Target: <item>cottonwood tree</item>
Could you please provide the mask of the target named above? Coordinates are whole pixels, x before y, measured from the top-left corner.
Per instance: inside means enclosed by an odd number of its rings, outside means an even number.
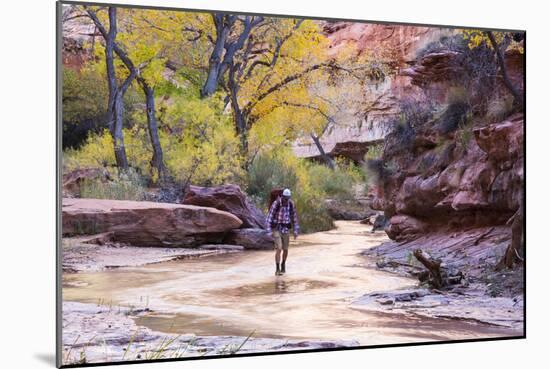
[[[501,42],[499,43],[496,38],[492,31],[487,31],[486,33],[492,47],[495,53],[498,65],[505,85],[514,97],[514,105],[521,107],[523,106],[523,96],[512,82],[509,76],[504,58],[504,54],[510,43],[512,39],[512,34],[507,32],[503,34]]]
[[[262,16],[242,16],[220,13],[212,13],[212,19],[215,29],[215,34],[214,46],[209,59],[207,78],[201,90],[201,97],[211,96],[217,89],[223,76],[230,66],[234,61],[235,54],[243,48],[249,37],[253,28],[257,26],[265,20]]]
[[[305,135],[312,140],[326,165],[331,168],[335,167],[333,159],[325,152],[321,140],[323,136],[337,125],[351,124],[357,122],[369,101],[365,95],[365,84],[377,83],[393,72],[392,59],[384,52],[380,58],[373,59],[371,55],[360,53],[353,45],[343,46],[335,56],[329,56],[326,51],[328,47],[328,40],[321,34],[316,24],[306,21],[302,24],[297,21],[292,27],[287,26],[283,37],[275,38],[274,53],[270,63],[263,65],[261,60],[254,60],[262,66],[258,91],[251,91],[252,95],[242,109],[245,129],[249,129],[254,125],[258,128],[265,124],[269,130],[276,130],[276,125],[285,126],[289,141]],[[255,86],[245,79],[242,83],[246,86]],[[267,144],[265,140],[255,146],[263,146]],[[309,49],[310,54],[300,54]],[[256,134],[260,129],[254,129]]]
[[[334,128],[356,123],[364,107],[365,100],[363,92],[364,88],[363,83],[366,81],[353,78],[349,78],[342,77],[338,81],[324,80],[320,80],[311,85],[309,89],[310,98],[310,102],[306,104],[295,103],[291,102],[285,102],[284,105],[307,110],[310,115],[304,119],[310,124],[304,125],[304,129],[306,133],[312,140],[325,164],[331,169],[335,169],[335,163],[331,156],[326,153],[321,141],[323,136],[329,131]]]
[[[328,40],[320,31],[318,24],[307,20],[268,18],[257,25],[250,33],[243,47],[237,51],[229,63],[225,79],[224,88],[227,92],[234,119],[235,128],[241,142],[243,156],[248,158],[249,148],[249,133],[252,127],[266,119],[273,119],[274,115],[279,115],[279,124],[288,126],[291,132],[302,122],[288,115],[282,117],[276,109],[284,104],[290,111],[312,100],[307,88],[315,81],[337,73],[357,74],[358,79],[363,65],[347,65],[341,61],[327,56]]]
[[[105,27],[98,18],[94,10],[86,8],[88,14],[96,26],[100,30],[105,42],[105,61],[109,94],[107,119],[109,130],[113,138],[115,158],[116,162],[118,168],[125,171],[129,168],[124,142],[123,129],[124,104],[123,99],[124,95],[130,86],[136,75],[135,71],[131,71],[120,83],[117,77],[115,65],[115,53],[117,33],[117,9],[114,7],[108,7],[108,27]]]
[[[503,82],[505,86],[514,98],[514,106],[518,108],[522,108],[524,103],[523,96],[518,87],[514,85],[509,75],[508,69],[505,62],[505,52],[511,47],[517,48],[523,53],[523,46],[521,42],[524,38],[523,33],[501,32],[470,30],[463,30],[462,32],[465,38],[469,39],[469,47],[474,48],[484,44],[489,46],[494,51],[496,60]]]
[[[158,120],[156,115],[155,96],[157,87],[162,86],[168,79],[172,83],[171,77],[166,74],[167,70],[184,73],[190,69],[200,67],[200,62],[205,59],[199,53],[204,53],[204,43],[208,41],[204,36],[210,30],[206,14],[185,13],[181,12],[176,13],[156,10],[149,10],[127,9],[125,13],[126,26],[124,36],[121,41],[122,47],[114,49],[128,68],[136,70],[136,79],[144,94],[146,103],[146,112],[149,134],[153,149],[153,154],[151,166],[156,168],[161,179],[166,176],[166,167],[164,161],[164,157],[158,132]],[[189,73],[185,75],[190,82],[194,82]]]
[[[182,17],[182,13],[174,14],[153,10],[146,10],[124,9],[122,18],[123,32],[117,41],[113,42],[112,49],[136,80],[145,97],[145,113],[147,121],[147,126],[152,149],[151,169],[155,168],[160,180],[166,179],[167,175],[163,151],[159,135],[158,121],[156,115],[155,90],[157,86],[163,83],[164,79],[163,73],[170,53],[170,49],[177,46],[181,46],[179,42],[183,34],[182,24],[186,23]],[[88,9],[88,13],[105,39],[109,35],[94,10]]]

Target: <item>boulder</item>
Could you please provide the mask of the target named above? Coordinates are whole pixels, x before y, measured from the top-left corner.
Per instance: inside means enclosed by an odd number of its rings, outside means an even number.
[[[373,226],[371,230],[371,234],[378,230],[385,230],[389,222],[388,221],[386,217],[382,214],[379,214],[375,216],[373,221],[371,221],[371,222]]]
[[[77,169],[64,174],[62,180],[62,189],[64,197],[80,197],[80,187],[83,182],[87,180],[92,181],[98,180],[104,182],[110,181],[112,179],[108,171],[103,168],[80,168],[82,169]]]
[[[407,177],[404,181],[396,197],[395,206],[397,212],[407,214],[424,216],[432,211],[433,207],[445,197],[445,193],[438,185],[438,179],[439,173],[437,173],[432,176],[425,178],[422,176],[417,176]]]
[[[500,123],[494,124],[472,130],[476,141],[479,146],[493,162],[508,163],[523,155],[524,140],[523,131],[523,116],[518,114]]]
[[[389,223],[386,228],[386,232],[391,239],[399,241],[404,240],[408,238],[421,235],[427,231],[427,224],[420,220],[411,216],[405,215],[396,215],[390,218]]]
[[[239,218],[242,222],[241,228],[265,228],[265,218],[262,212],[252,204],[240,187],[232,184],[210,187],[190,186],[181,204],[211,207],[220,210],[228,212]]]
[[[364,203],[362,203],[357,200],[343,200],[326,199],[325,203],[328,213],[332,219],[337,220],[362,220],[377,214],[376,212],[372,210]]]
[[[246,229],[236,229],[229,231],[223,241],[223,243],[229,244],[240,245],[247,249],[272,250],[274,247],[274,242],[273,238],[268,231],[261,229],[256,229],[248,228]]]
[[[229,213],[212,208],[187,205],[138,201],[130,201],[91,199],[72,199],[64,198],[62,204],[62,235],[73,235],[94,234],[110,232],[113,241],[138,246],[190,247],[206,243],[220,243],[226,232],[241,226],[242,222],[235,216]]]

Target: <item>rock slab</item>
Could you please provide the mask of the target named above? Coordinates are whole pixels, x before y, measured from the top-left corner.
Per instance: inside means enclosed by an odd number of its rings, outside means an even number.
[[[182,202],[184,204],[209,207],[228,212],[239,218],[242,222],[241,228],[265,228],[265,217],[261,211],[247,198],[246,194],[242,191],[238,185],[229,184],[220,186],[210,187],[190,186]]]
[[[113,241],[136,246],[188,247],[208,243],[220,243],[226,232],[238,228],[242,225],[242,221],[232,214],[212,208],[189,205],[149,202],[145,201],[130,201],[95,199],[71,199],[65,198],[62,202],[62,232],[64,236],[70,236],[111,232]]]
[[[274,242],[273,238],[269,232],[265,230],[261,229],[236,229],[228,232],[224,239],[224,243],[238,245],[242,245],[245,249],[260,250],[272,250],[274,247]]]

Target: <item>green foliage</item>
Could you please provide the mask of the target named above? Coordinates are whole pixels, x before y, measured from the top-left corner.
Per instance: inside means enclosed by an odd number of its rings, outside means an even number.
[[[67,68],[63,68],[62,108],[63,130],[63,149],[78,148],[85,143],[90,134],[97,134],[108,128],[107,115],[109,93],[105,73],[98,64],[90,64],[78,71]],[[131,86],[124,96],[124,106],[125,110],[124,121],[125,126],[132,126],[133,122],[129,119],[135,110],[144,111],[137,105],[143,102],[143,98],[136,90],[135,86]]]
[[[174,97],[170,105],[162,108],[163,112],[160,118],[164,125],[159,133],[169,174],[180,182],[207,186],[225,183],[242,183],[244,177],[241,157],[239,153],[239,141],[234,132],[229,116],[223,114],[219,99],[200,100],[183,95]],[[69,149],[64,152],[64,167],[69,170],[85,167],[115,167],[115,161],[112,137],[107,129],[97,134],[92,132],[79,149]],[[152,150],[144,116],[140,114],[132,114],[134,125],[123,130],[129,165],[144,175],[153,175],[150,164]]]
[[[287,187],[292,189],[296,188],[298,181],[298,171],[302,169],[305,173],[305,167],[301,168],[300,164],[296,158],[290,156],[288,152],[280,153],[274,151],[260,154],[254,160],[250,166],[247,175],[247,192],[257,200],[255,201],[265,209],[267,205],[267,200],[272,189],[277,188],[282,188]]]
[[[63,130],[63,138],[62,142],[64,148],[75,148],[80,146],[86,139],[87,135],[91,132],[99,132],[105,125],[105,121],[108,97],[108,91],[105,78],[99,73],[92,69],[86,68],[78,72],[68,68],[63,68],[62,108]]]
[[[441,109],[437,117],[439,132],[443,134],[447,134],[455,131],[460,128],[462,128],[466,125],[471,123],[472,115],[471,97],[469,95],[467,90],[462,86],[453,86],[447,91],[446,104]]]
[[[65,150],[63,157],[63,165],[65,169],[71,170],[88,167],[115,167],[116,163],[114,154],[112,137],[107,129],[98,134],[92,133],[88,137],[83,145],[78,149],[71,149]],[[148,144],[148,139],[146,129],[135,126],[132,128],[123,130],[127,155],[130,166],[143,173],[148,173],[150,169],[151,149]]]
[[[363,180],[360,170],[353,163],[337,163],[335,170],[332,170],[324,165],[314,164],[309,166],[308,173],[311,183],[314,188],[318,189],[331,198],[341,200],[349,200],[354,198],[354,189],[355,185]]]
[[[89,134],[84,144],[78,149],[69,149],[64,151],[63,156],[63,166],[65,170],[69,171],[80,168],[91,167],[105,167],[115,165],[115,158],[113,148],[113,140],[108,130],[105,130],[98,134]]]
[[[308,186],[300,186],[294,191],[293,200],[297,209],[302,233],[310,233],[320,231],[325,231],[334,228],[333,220],[328,213],[324,201],[324,196],[321,192]]]
[[[123,173],[120,173],[114,176],[114,180],[110,181],[94,180],[84,180],[80,187],[80,197],[85,198],[107,199],[124,200],[134,200],[139,201],[144,199],[146,184],[142,176],[138,174],[135,170],[131,169]]]
[[[369,146],[368,150],[364,157],[365,160],[378,159],[382,158],[383,152],[383,143],[380,143]]]
[[[395,174],[398,169],[396,165],[391,161],[386,161],[382,158],[377,159],[370,159],[366,161],[363,167],[363,170],[367,179],[367,185],[382,185],[391,175]]]
[[[490,101],[487,108],[486,118],[489,123],[499,122],[503,120],[507,117],[512,113],[514,109],[513,102],[513,97],[510,95],[505,95],[507,96],[497,98]]]
[[[470,118],[469,114],[470,110],[470,106],[466,103],[462,102],[458,102],[448,105],[444,111],[439,119],[439,131],[443,134],[447,134],[456,130],[460,127],[466,125]]]
[[[218,96],[203,101],[197,98],[175,97],[171,105],[166,107],[166,111],[161,118],[165,123],[171,133],[163,133],[161,137],[162,144],[165,151],[165,160],[170,173],[181,182],[206,186],[227,183],[241,183],[243,179],[242,158],[240,154],[240,142],[236,136],[229,116],[223,113],[223,106],[222,101]]]
[[[62,91],[63,121],[80,122],[89,119],[93,119],[105,113],[108,99],[108,91],[106,79],[99,73],[92,69],[84,69],[78,72],[68,68],[63,68],[63,87]]]
[[[256,157],[249,169],[247,175],[247,191],[261,208],[266,210],[268,197],[272,189],[287,187],[293,191],[293,199],[298,213],[302,232],[306,233],[331,229],[333,224],[323,200],[326,195],[323,191],[312,184],[309,164],[293,155],[289,149],[282,149],[277,151],[265,152]]]
[[[473,137],[473,126],[471,122],[461,126],[461,127],[456,133],[456,139],[457,143],[463,150],[467,150],[467,146],[468,147],[470,142]]]

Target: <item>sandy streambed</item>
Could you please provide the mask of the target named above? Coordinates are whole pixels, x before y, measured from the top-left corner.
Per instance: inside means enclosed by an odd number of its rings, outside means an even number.
[[[166,357],[230,354],[236,352],[261,352],[281,350],[463,339],[522,335],[516,326],[503,327],[473,319],[456,320],[450,315],[415,314],[409,310],[395,314],[370,295],[381,292],[397,293],[417,288],[417,282],[413,279],[366,267],[369,263],[359,252],[388,240],[383,233],[371,234],[368,227],[355,222],[341,221],[335,230],[304,236],[291,245],[286,276],[274,276],[273,253],[268,251],[231,252],[198,258],[186,258],[146,265],[129,266],[92,272],[68,273],[63,277],[64,321],[64,343],[68,360],[77,361],[84,355],[86,361],[132,360],[159,355]],[[162,350],[157,347],[164,340],[171,344]],[[76,338],[85,331],[89,336]],[[439,304],[439,309],[444,309],[446,304]]]

